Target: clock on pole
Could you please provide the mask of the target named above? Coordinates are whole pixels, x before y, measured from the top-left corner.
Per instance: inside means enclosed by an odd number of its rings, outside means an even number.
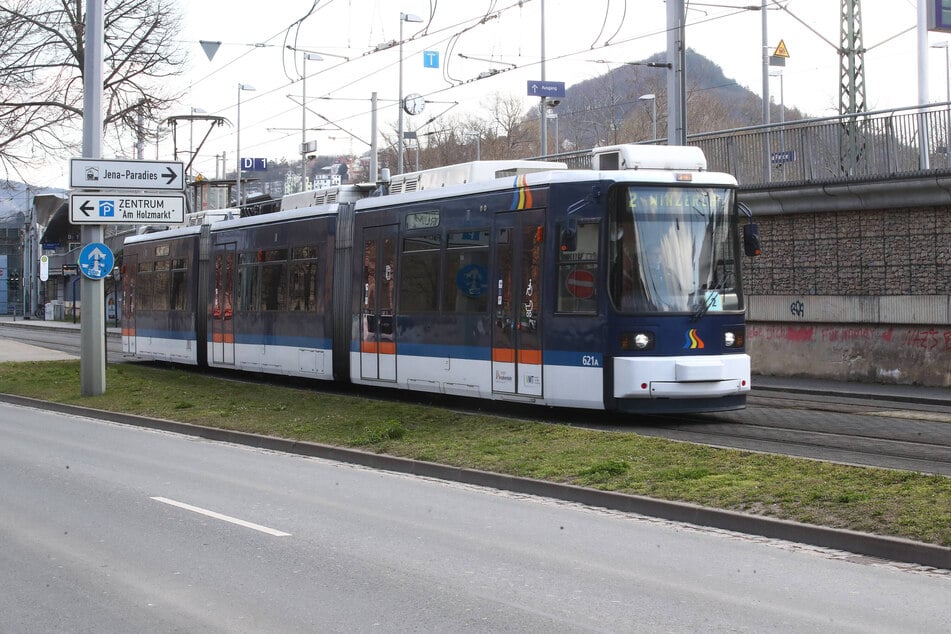
[[[424,111],[426,101],[421,94],[415,93],[411,93],[404,98],[402,106],[405,112],[410,115],[417,115]]]

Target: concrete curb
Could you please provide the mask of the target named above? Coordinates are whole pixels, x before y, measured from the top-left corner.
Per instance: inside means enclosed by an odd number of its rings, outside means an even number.
[[[951,570],[951,548],[899,538],[817,526],[717,509],[686,503],[665,501],[643,496],[629,495],[427,462],[314,443],[297,441],[95,409],[72,405],[55,403],[14,395],[0,394],[0,401],[62,413],[94,418],[127,425],[161,430],[207,439],[355,464],[372,468],[416,475],[538,496],[663,519],[838,550],[893,561],[917,564]]]

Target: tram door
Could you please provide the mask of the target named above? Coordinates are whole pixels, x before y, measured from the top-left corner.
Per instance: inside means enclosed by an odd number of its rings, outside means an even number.
[[[494,239],[495,295],[495,323],[493,331],[492,356],[493,391],[497,392],[539,397],[543,395],[541,333],[541,284],[544,214],[542,210],[497,214]]]
[[[124,257],[123,266],[124,273],[122,278],[123,292],[123,300],[122,304],[123,318],[122,332],[123,352],[127,354],[135,355],[137,350],[136,343],[136,325],[135,321],[137,298],[135,294],[138,269],[138,259],[136,255],[129,254]]]
[[[215,246],[213,271],[214,283],[212,302],[211,329],[213,356],[213,362],[220,364],[233,365],[235,361],[234,340],[234,285],[236,261],[236,243],[227,243]]]
[[[361,378],[396,382],[396,351],[394,325],[395,290],[396,280],[396,253],[398,234],[398,225],[364,228],[362,237],[363,251],[362,279],[363,285],[360,320],[361,336]]]

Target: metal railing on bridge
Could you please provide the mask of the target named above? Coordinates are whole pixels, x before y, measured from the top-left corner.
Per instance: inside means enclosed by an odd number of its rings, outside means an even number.
[[[743,188],[757,188],[780,184],[864,181],[925,172],[951,170],[949,102],[838,116],[799,120],[706,133],[689,135],[688,144],[700,147],[705,152],[709,170],[733,173]],[[590,155],[586,152],[569,152],[545,158],[566,162],[571,167],[590,168]]]

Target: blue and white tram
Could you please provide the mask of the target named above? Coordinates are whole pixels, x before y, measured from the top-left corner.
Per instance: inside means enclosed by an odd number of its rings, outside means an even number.
[[[742,292],[740,223],[732,176],[707,172],[704,157],[696,147],[615,146],[594,151],[594,170],[568,170],[559,164],[484,162],[403,175],[393,180],[388,194],[313,205],[262,216],[214,223],[192,239],[186,229],[130,240],[126,254],[140,263],[147,254],[171,253],[173,242],[187,240],[193,245],[196,283],[193,331],[182,327],[175,337],[194,337],[195,363],[388,387],[549,405],[635,412],[714,411],[742,407],[750,387],[750,362],[745,350],[744,301]],[[143,318],[135,314],[144,301],[159,304],[153,299],[127,301],[126,327],[137,333]],[[162,286],[128,282],[126,292],[163,291]],[[140,342],[126,350],[136,357],[154,358]]]
[[[354,225],[354,293],[350,379],[355,382],[561,406],[634,411],[715,410],[741,407],[750,388],[750,363],[745,347],[739,228],[732,177],[705,171],[705,160],[699,149],[617,146],[596,150],[594,171],[552,170],[364,200],[357,204]]]
[[[124,355],[142,359],[160,360],[192,365],[204,365],[204,353],[198,342],[203,340],[204,327],[196,312],[203,302],[202,296],[204,285],[199,276],[202,267],[199,261],[203,236],[207,234],[207,226],[198,225],[135,236],[125,240],[122,256],[121,275],[123,293],[122,322],[122,345]]]

